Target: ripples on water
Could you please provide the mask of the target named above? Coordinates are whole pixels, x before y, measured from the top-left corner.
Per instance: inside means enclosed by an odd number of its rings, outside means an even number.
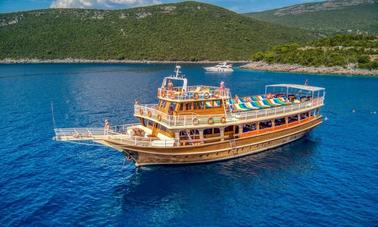
[[[255,72],[238,70],[230,75],[205,74],[198,65],[182,67],[191,84],[217,84],[223,79],[235,94],[244,95],[263,92],[263,86],[272,83],[302,83],[308,78],[311,84],[327,87],[326,106],[323,111],[328,120],[303,140],[257,155],[212,164],[169,167],[148,167],[136,168],[124,159],[122,154],[107,148],[55,142],[51,140],[53,136],[50,103],[54,103],[57,127],[84,126],[101,126],[103,118],[108,118],[113,125],[135,121],[132,117],[134,100],[139,99],[144,103],[156,102],[156,89],[160,86],[162,77],[172,72],[173,65],[96,65],[42,64],[38,65],[0,65],[0,72],[0,168],[0,224],[5,225],[60,225],[64,224],[83,225],[193,225],[309,225],[313,224],[332,225],[378,225],[378,143],[377,139],[378,79],[365,77],[347,77]]]

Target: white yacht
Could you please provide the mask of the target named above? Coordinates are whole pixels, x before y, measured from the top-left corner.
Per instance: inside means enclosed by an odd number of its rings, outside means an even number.
[[[227,62],[222,62],[224,63],[220,63],[215,66],[208,67],[204,67],[205,70],[209,72],[233,72],[232,64],[227,64]]]

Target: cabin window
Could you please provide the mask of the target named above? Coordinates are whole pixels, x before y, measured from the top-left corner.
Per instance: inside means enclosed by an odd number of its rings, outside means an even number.
[[[250,124],[244,124],[243,127],[243,133],[252,131],[256,130],[256,124],[254,123]]]
[[[199,109],[197,110],[202,109],[204,108],[204,103],[202,102],[195,102],[194,105],[194,109]]]
[[[224,131],[227,132],[235,131],[234,130],[234,126],[229,126],[227,127],[226,127]]]
[[[185,105],[185,109],[188,110],[192,110],[192,103],[186,103]]]
[[[179,104],[179,110],[182,111],[183,111],[184,107],[184,104],[180,103],[182,104]]]
[[[147,120],[148,124],[147,122],[148,126],[154,127],[153,126],[154,123],[153,122],[148,120],[148,122]]]
[[[211,135],[220,134],[220,129],[218,128],[207,128],[209,129],[204,129],[204,135]]]
[[[260,128],[259,126],[260,129],[271,128],[272,126],[272,121],[264,121],[260,122]]]
[[[167,132],[168,131],[167,128],[160,124],[158,124],[157,128],[162,131],[166,131]]]
[[[305,113],[300,114],[300,119],[302,120],[308,118],[309,114],[307,112]]]
[[[171,111],[177,110],[176,109],[176,107],[177,103],[171,103],[169,109]]]
[[[210,128],[208,129],[204,129],[203,133],[205,134],[203,135],[208,135],[213,134],[213,130]]]
[[[164,109],[166,105],[166,101],[162,100],[161,99],[160,106],[160,107]]]
[[[205,104],[205,109],[209,109],[214,107],[213,102],[211,101],[206,101]]]
[[[292,115],[294,116],[289,116],[288,119],[288,123],[290,123],[298,121],[298,115]]]
[[[280,119],[275,119],[275,126],[278,126],[286,124],[285,123],[285,118],[278,118]]]

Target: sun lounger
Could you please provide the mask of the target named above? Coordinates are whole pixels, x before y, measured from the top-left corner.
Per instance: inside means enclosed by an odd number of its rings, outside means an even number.
[[[269,105],[274,106],[280,106],[283,104],[276,103],[272,100],[274,99],[265,99],[266,103],[269,103]]]
[[[238,107],[239,110],[244,111],[251,110],[251,108],[249,108],[244,104],[239,104]]]
[[[250,108],[251,109],[259,109],[259,107],[253,106],[251,102],[247,102],[246,104],[245,102],[246,107]]]
[[[243,98],[244,102],[251,102],[253,100],[249,97],[245,97]]]
[[[269,108],[270,106],[269,105],[265,105],[262,101],[258,101],[255,103],[263,108]]]
[[[257,103],[257,101],[253,101],[255,102],[250,102],[251,105],[259,109],[266,108],[262,106]]]

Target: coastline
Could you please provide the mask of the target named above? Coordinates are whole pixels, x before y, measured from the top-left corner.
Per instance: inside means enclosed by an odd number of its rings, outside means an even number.
[[[334,74],[351,75],[378,76],[378,70],[371,70],[373,71],[362,69],[347,69],[339,66],[337,67],[309,67],[300,65],[282,64],[275,63],[271,64],[261,61],[256,62],[251,62],[244,65],[240,66],[240,68],[245,69],[249,69],[262,71],[285,72],[303,73],[316,74]]]
[[[208,60],[198,61],[176,61],[144,60],[105,60],[77,59],[73,58],[59,59],[48,59],[44,60],[40,59],[11,59],[5,58],[7,59],[0,59],[0,64],[41,64],[45,63],[60,64],[73,64],[77,63],[79,64],[84,63],[88,63],[88,64],[92,63],[109,64],[139,64],[137,63],[144,64],[216,64],[225,60],[213,61]],[[235,64],[246,64],[251,61],[226,61]]]
[[[276,63],[270,64],[263,61],[258,61],[256,62],[244,60],[245,61],[227,61],[228,63],[237,64],[244,64],[239,67],[242,69],[248,69],[261,71],[282,72],[304,73],[313,74],[334,74],[349,75],[372,76],[378,76],[378,70],[353,69],[349,69],[338,66],[332,67],[311,67],[299,65],[283,64]],[[167,60],[169,61],[155,60],[100,60],[67,58],[65,59],[44,59],[46,60],[38,59],[13,59],[8,58],[4,59],[0,59],[0,65],[5,64],[217,64],[225,60],[214,61],[210,60],[194,61],[175,61]]]

